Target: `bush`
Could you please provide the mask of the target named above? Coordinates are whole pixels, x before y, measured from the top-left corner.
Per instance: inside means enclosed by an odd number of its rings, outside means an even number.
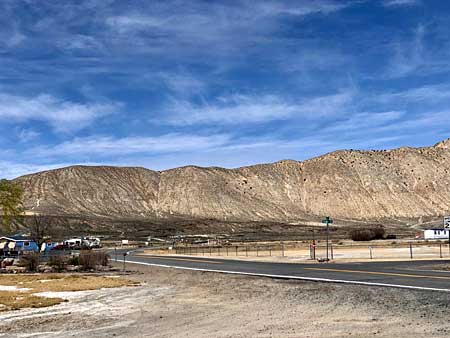
[[[59,255],[54,255],[56,256],[51,256],[49,260],[48,265],[52,267],[57,271],[60,272],[64,270],[67,264],[67,259],[65,256]]]
[[[109,256],[106,252],[102,251],[95,251],[85,250],[80,252],[79,258],[79,262],[82,267],[82,269],[86,271],[89,270],[95,270],[99,266],[108,266],[110,257]]]
[[[372,229],[374,233],[374,239],[384,239],[385,235],[385,231],[384,227],[379,226]]]
[[[109,266],[110,255],[103,251],[97,251],[97,256],[98,264],[104,267]]]
[[[361,229],[357,229],[353,230],[350,232],[350,236],[353,241],[367,241],[379,239],[384,239],[385,231],[386,230],[382,227],[373,227],[375,228]]]
[[[72,265],[77,266],[81,265],[80,261],[80,257],[78,256],[72,256],[68,259],[67,263],[68,265]]]
[[[20,262],[20,266],[25,267],[27,271],[32,272],[37,272],[40,261],[40,254],[38,253],[30,253],[22,256],[21,255]]]

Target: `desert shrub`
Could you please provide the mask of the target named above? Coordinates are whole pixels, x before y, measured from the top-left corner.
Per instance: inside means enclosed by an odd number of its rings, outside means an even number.
[[[355,229],[350,232],[350,236],[353,241],[368,241],[378,239],[384,239],[385,233],[385,229],[382,227],[372,227],[374,228],[359,229]]]
[[[385,231],[384,227],[379,226],[372,229],[372,230],[374,233],[374,239],[384,239],[386,231]]]
[[[88,250],[85,250],[81,251],[79,256],[80,266],[81,264],[83,270],[95,270],[96,266],[96,263],[95,252],[93,252]]]
[[[98,264],[105,267],[105,266],[109,266],[110,255],[103,251],[97,251],[97,260]]]
[[[82,250],[79,256],[80,265],[81,265],[83,270],[95,270],[99,266],[108,266],[109,264],[109,256],[106,252],[102,251],[98,251]]]
[[[20,266],[25,267],[27,271],[32,272],[36,272],[38,268],[40,261],[40,254],[38,253],[27,253],[29,254],[24,254],[20,259]]]
[[[67,264],[67,257],[62,255],[53,255],[55,256],[51,256],[48,262],[48,265],[52,267],[57,271],[60,272],[64,270]]]
[[[369,241],[373,239],[374,238],[374,234],[372,230],[368,229],[355,229],[350,232],[350,236],[353,241]]]
[[[67,264],[69,265],[73,265],[76,266],[81,265],[80,261],[80,257],[78,256],[72,256],[67,260]]]

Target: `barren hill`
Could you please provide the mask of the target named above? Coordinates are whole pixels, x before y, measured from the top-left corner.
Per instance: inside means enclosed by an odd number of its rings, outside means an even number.
[[[436,218],[450,212],[450,139],[428,148],[403,148],[386,151],[339,151],[302,162],[289,160],[234,169],[206,168],[191,166],[157,172],[142,168],[102,167],[75,166],[28,175],[15,179],[25,188],[26,210],[57,215],[127,219],[168,219],[172,217],[195,219],[214,219],[222,221],[265,221],[294,222],[300,219],[315,219],[323,214],[346,220],[368,220]]]

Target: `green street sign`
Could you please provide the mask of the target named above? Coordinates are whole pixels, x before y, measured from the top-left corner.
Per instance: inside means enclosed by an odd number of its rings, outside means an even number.
[[[329,217],[326,217],[322,222],[322,223],[327,224],[333,224],[333,220]]]

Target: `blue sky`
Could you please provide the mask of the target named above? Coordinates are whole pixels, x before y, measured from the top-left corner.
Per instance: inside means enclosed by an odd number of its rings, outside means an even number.
[[[160,170],[189,164],[232,167],[289,159],[303,160],[342,148],[379,149],[403,146],[422,146],[431,145],[450,136],[450,2],[437,0],[378,0],[216,1],[138,1],[89,0],[83,1],[1,0],[0,5],[0,169],[0,177],[14,177],[27,173],[75,164],[101,164],[144,167]]]

